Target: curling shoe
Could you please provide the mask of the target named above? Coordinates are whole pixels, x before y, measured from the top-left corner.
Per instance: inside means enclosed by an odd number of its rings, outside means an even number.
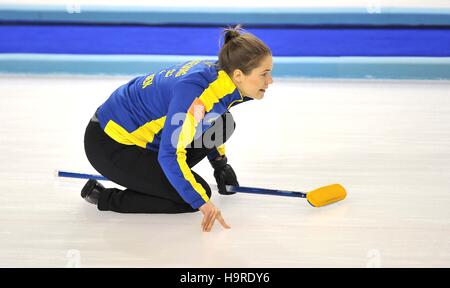
[[[98,203],[99,197],[101,192],[105,189],[103,185],[94,179],[89,179],[83,188],[81,192],[81,197],[87,201],[88,202],[97,205]]]

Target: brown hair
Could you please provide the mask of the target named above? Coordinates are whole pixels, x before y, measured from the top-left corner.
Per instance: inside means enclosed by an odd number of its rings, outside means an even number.
[[[222,34],[224,35],[224,44],[219,53],[219,59],[218,64],[220,68],[224,70],[230,76],[235,69],[240,69],[244,74],[248,75],[251,71],[259,65],[263,58],[269,55],[272,55],[270,48],[262,41],[254,35],[243,30],[241,25],[237,25],[234,27],[229,27],[223,30]]]

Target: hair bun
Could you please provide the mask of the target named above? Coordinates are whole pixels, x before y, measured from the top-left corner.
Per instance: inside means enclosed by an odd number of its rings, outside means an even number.
[[[233,39],[241,35],[242,31],[242,27],[240,24],[233,27],[231,27],[224,29],[223,34],[224,32],[224,44],[226,44]]]

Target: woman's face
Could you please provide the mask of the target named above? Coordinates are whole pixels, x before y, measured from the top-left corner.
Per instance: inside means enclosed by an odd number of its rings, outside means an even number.
[[[273,83],[273,81],[271,73],[273,65],[272,60],[272,56],[268,54],[261,62],[259,66],[251,70],[250,74],[246,75],[240,70],[238,69],[233,72],[233,81],[236,86],[243,95],[255,99],[262,99],[269,85]]]

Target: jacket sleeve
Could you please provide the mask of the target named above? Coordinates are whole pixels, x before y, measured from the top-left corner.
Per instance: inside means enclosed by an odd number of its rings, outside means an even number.
[[[220,156],[225,156],[225,144],[222,144],[211,151],[207,156],[208,160],[212,161],[213,160]]]
[[[193,140],[199,124],[205,114],[205,106],[199,98],[204,89],[197,84],[181,82],[174,87],[174,94],[169,106],[161,138],[158,160],[168,180],[184,200],[196,209],[210,200],[203,186],[196,181],[194,176],[186,161],[186,148]]]

